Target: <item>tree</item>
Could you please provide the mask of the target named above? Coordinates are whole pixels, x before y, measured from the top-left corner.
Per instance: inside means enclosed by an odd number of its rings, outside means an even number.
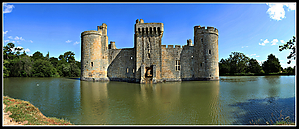
[[[228,59],[224,59],[222,58],[219,63],[219,73],[221,74],[230,73],[230,65],[228,61]]]
[[[3,47],[3,53],[4,59],[12,59],[14,56],[13,50],[15,46],[13,43],[8,43],[7,45]]]
[[[261,67],[256,59],[251,58],[249,61],[249,66],[248,64],[247,72],[256,73],[260,73],[262,69],[262,67]]]
[[[64,61],[62,62],[72,63],[70,62],[75,62],[75,57],[74,56],[75,54],[73,52],[69,51],[67,52],[66,52],[62,55],[59,56],[59,60]]]
[[[294,35],[293,38],[293,39],[286,43],[287,44],[281,45],[279,47],[279,51],[288,50],[286,49],[291,49],[292,50],[289,55],[288,57],[287,55],[287,59],[292,59],[292,57],[294,61],[296,57],[296,39]],[[286,63],[290,64],[291,62],[291,60],[290,60]]]
[[[38,77],[50,77],[55,76],[57,75],[57,71],[53,66],[50,61],[46,60],[38,59],[34,61],[33,68],[33,76]]]
[[[230,69],[230,73],[245,73],[246,69],[248,65],[249,60],[249,56],[248,58],[245,54],[238,52],[232,52],[231,56],[230,54],[228,60],[228,61],[231,67]]]
[[[40,59],[44,59],[43,54],[41,52],[37,51],[32,55],[31,59],[32,58],[34,61]]]
[[[9,61],[5,60],[3,60],[3,77],[9,77],[9,72],[10,72],[8,68],[9,64]]]
[[[22,56],[20,57],[21,67],[21,76],[24,77],[30,77],[32,74],[33,66],[33,62],[32,62],[30,57],[28,56]]]
[[[273,54],[269,54],[271,55],[268,55],[267,61],[263,62],[262,67],[263,69],[266,73],[279,72],[281,68],[281,66],[278,58],[276,58]]]

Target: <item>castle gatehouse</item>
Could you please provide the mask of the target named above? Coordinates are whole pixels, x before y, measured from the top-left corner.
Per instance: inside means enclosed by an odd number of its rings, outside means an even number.
[[[180,81],[203,80],[219,80],[219,70],[218,61],[219,57],[218,52],[218,30],[213,27],[208,27],[194,26],[194,46],[191,39],[187,39],[187,44],[183,46],[177,45],[162,45],[162,38],[164,31],[163,23],[146,23],[141,19],[137,19],[135,25],[134,44],[134,48],[129,48],[117,49],[114,41],[110,41],[108,44],[107,27],[105,23],[97,27],[97,31],[93,30],[89,31],[85,31],[81,33],[81,80],[100,81],[123,81],[141,83],[154,83],[170,81]]]

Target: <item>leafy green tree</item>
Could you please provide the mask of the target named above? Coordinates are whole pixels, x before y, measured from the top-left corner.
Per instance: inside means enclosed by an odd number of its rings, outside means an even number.
[[[9,61],[7,60],[3,60],[3,77],[9,77],[9,74],[10,72],[8,68],[9,64]]]
[[[256,73],[260,73],[262,69],[262,67],[261,67],[256,59],[251,58],[249,61],[249,66],[248,64],[247,72]]]
[[[55,68],[57,67],[59,60],[58,62],[58,58],[52,57],[50,58],[49,59],[49,60]]]
[[[33,68],[33,76],[38,77],[51,77],[57,75],[57,71],[53,66],[50,61],[46,60],[38,59],[34,61]]]
[[[13,50],[15,46],[13,43],[8,43],[7,45],[3,47],[3,53],[4,59],[13,59],[14,55],[15,57]]]
[[[288,56],[287,55],[287,59],[291,59],[295,60],[296,58],[296,39],[294,35],[293,38],[293,39],[288,41],[286,44],[282,45],[279,46],[279,51],[287,50],[288,49],[292,50]],[[290,64],[291,62],[291,60],[290,60],[286,63]]]
[[[21,74],[22,66],[21,62],[19,58],[15,58],[9,61],[10,63],[9,68],[10,74],[8,74],[12,77],[19,77],[23,74]]]
[[[275,55],[271,54],[269,55],[268,56],[267,61],[263,62],[262,67],[265,72],[265,73],[269,73],[278,72],[281,70],[281,66],[278,58],[275,57]]]
[[[40,59],[44,59],[43,54],[41,52],[37,51],[30,57],[34,60],[34,61]]]
[[[228,60],[231,67],[230,69],[230,73],[245,73],[248,65],[249,59],[249,57],[248,57],[244,54],[240,52],[232,52],[231,56],[230,54]]]
[[[28,56],[22,56],[20,57],[21,67],[21,76],[24,77],[28,77],[32,76],[33,64],[33,62],[32,62],[30,57]]]
[[[230,64],[228,60],[229,59],[224,59],[222,58],[219,63],[219,73],[224,75],[226,73],[230,73]]]
[[[75,62],[75,57],[74,56],[75,54],[73,52],[69,51],[67,52],[66,52],[62,55],[59,56],[59,59],[64,62],[71,63],[71,62]]]

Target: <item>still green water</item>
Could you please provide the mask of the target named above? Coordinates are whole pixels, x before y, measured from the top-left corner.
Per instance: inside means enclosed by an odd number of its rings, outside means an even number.
[[[104,124],[111,125],[207,125],[225,125],[248,124],[253,121],[260,124],[267,122],[279,120],[281,115],[286,116],[290,116],[292,122],[295,120],[295,76],[221,76],[219,81],[198,81],[172,82],[153,84],[139,84],[123,82],[93,82],[81,81],[75,78],[4,78],[3,83],[3,94],[11,97],[29,101],[34,105],[39,108],[44,115],[52,117],[64,118],[75,124],[88,125],[100,125]]]

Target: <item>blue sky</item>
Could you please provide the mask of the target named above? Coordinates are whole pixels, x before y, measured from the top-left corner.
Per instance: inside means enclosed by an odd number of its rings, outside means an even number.
[[[295,34],[295,21],[296,3],[192,3],[114,3],[3,3],[3,46],[12,41],[18,47],[23,47],[26,52],[30,55],[37,51],[41,52],[45,55],[50,51],[50,57],[57,57],[67,51],[74,51],[76,60],[80,61],[80,36],[81,32],[88,30],[95,30],[103,23],[107,23],[109,41],[116,41],[116,48],[133,48],[134,26],[136,19],[142,19],[146,22],[151,22],[164,23],[164,34],[162,40],[162,44],[167,45],[185,45],[188,39],[193,39],[193,27],[197,25],[206,26],[213,26],[219,30],[219,59],[228,57],[230,53],[236,51],[244,53],[250,58],[254,58],[261,62],[267,60],[267,56],[272,53],[279,59],[283,67],[294,66],[295,60],[288,66],[286,58],[290,51],[279,52],[278,46],[290,40]]]

